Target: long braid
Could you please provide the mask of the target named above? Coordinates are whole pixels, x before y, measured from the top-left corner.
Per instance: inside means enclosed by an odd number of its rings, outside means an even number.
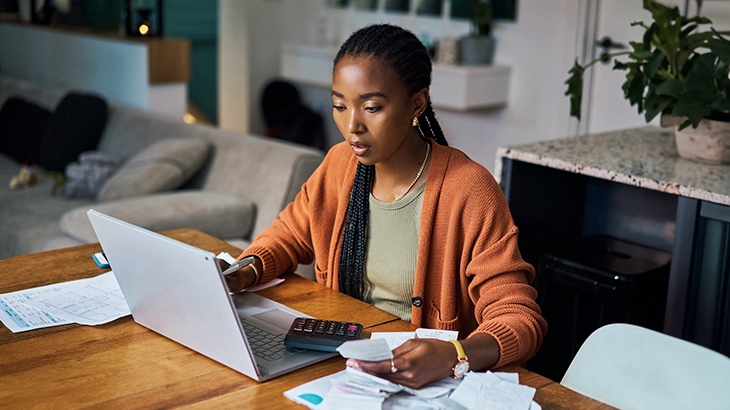
[[[435,116],[430,98],[429,98],[426,109],[419,118],[418,128],[422,136],[431,138],[441,145],[448,146],[448,144],[441,128]]]
[[[339,291],[362,300],[365,247],[366,241],[367,216],[369,209],[369,199],[370,189],[374,166],[368,166],[358,163],[355,180],[348,205],[338,275]]]
[[[427,50],[413,33],[397,26],[386,24],[375,24],[358,30],[351,35],[340,48],[334,60],[334,67],[345,56],[357,57],[362,56],[374,57],[393,69],[412,95],[424,89],[429,89],[431,84],[432,64]],[[363,299],[363,284],[369,200],[373,171],[373,166],[358,165],[347,210],[338,271],[339,291],[359,299]],[[418,129],[422,136],[432,139],[441,145],[448,145],[441,128],[435,117],[430,98],[426,107],[420,117]]]

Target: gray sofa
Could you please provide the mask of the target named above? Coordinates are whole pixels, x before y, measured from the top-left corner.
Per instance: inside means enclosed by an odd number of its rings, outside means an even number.
[[[40,172],[38,182],[31,187],[15,190],[9,189],[9,182],[20,170],[22,164],[0,154],[0,258],[76,245],[97,241],[84,211],[93,208],[155,231],[185,227],[193,227],[230,242],[243,249],[254,236],[262,231],[294,197],[302,185],[323,159],[324,153],[316,149],[259,136],[231,132],[208,126],[189,124],[125,106],[109,104],[108,119],[96,151],[127,159],[160,141],[204,141],[209,148],[201,168],[185,185],[170,191],[150,192],[143,195],[122,197],[104,201],[93,199],[68,199],[52,195],[53,178]],[[9,96],[17,96],[52,110],[68,90],[0,75],[0,107]],[[138,174],[141,185],[154,175]]]

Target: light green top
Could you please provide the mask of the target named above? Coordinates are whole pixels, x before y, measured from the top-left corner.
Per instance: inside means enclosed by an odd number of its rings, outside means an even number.
[[[417,258],[420,219],[425,180],[399,201],[388,203],[379,201],[371,195],[369,201],[370,211],[367,230],[367,252],[365,258],[364,287],[364,297],[365,301],[406,321],[411,319],[411,303]]]

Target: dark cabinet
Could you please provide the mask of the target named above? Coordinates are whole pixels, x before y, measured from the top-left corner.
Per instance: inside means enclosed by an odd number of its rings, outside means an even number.
[[[682,338],[730,356],[730,207],[701,201],[699,205],[699,216],[696,220],[690,267],[688,278],[687,297]]]
[[[501,185],[520,233],[519,240],[522,256],[538,270],[535,284],[549,327],[545,343],[531,365],[540,367],[539,371],[558,381],[575,352],[590,331],[603,324],[617,321],[640,324],[699,344],[730,356],[730,207],[686,197],[508,158],[502,158]],[[654,276],[636,286],[638,293],[610,292],[595,271],[597,266],[575,266],[577,257],[569,250],[578,251],[580,244],[595,236],[608,236],[666,255],[667,263],[662,268],[665,275]],[[565,260],[570,261],[571,269],[563,269]],[[609,274],[611,269],[597,269]],[[636,322],[641,317],[646,323]]]

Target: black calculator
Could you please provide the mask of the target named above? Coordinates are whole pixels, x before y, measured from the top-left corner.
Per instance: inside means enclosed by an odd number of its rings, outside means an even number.
[[[328,352],[335,352],[337,347],[346,341],[360,339],[362,336],[363,325],[357,323],[333,321],[301,317],[294,320],[284,340],[284,344],[288,347]]]

